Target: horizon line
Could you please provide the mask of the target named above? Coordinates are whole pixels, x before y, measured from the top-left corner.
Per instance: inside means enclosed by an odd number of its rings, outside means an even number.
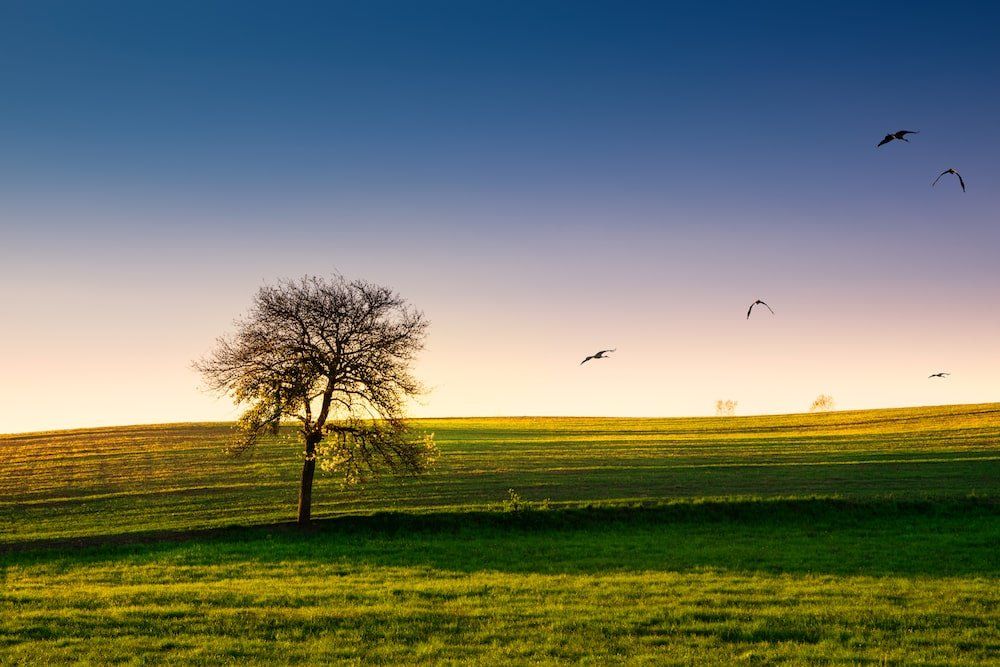
[[[693,420],[716,419],[746,419],[766,417],[800,416],[927,409],[932,408],[962,408],[984,406],[1000,406],[1000,400],[988,402],[932,404],[887,406],[874,408],[842,409],[792,412],[758,413],[742,415],[659,415],[633,416],[597,415],[475,415],[457,416],[411,417],[405,419],[410,422],[444,420],[548,419],[611,420]],[[236,420],[200,420],[194,421],[159,422],[84,426],[16,432],[0,432],[0,437],[11,437],[87,431],[129,429],[156,427],[194,425],[220,425],[235,424]],[[292,426],[298,423],[293,421],[283,421],[282,426]]]

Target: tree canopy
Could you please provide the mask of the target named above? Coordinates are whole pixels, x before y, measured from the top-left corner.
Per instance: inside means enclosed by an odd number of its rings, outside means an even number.
[[[266,432],[276,434],[283,421],[294,421],[305,447],[299,522],[309,522],[312,478],[317,458],[321,458],[321,468],[342,472],[345,483],[358,483],[385,470],[398,473],[423,472],[437,454],[431,437],[413,431],[404,420],[405,402],[423,390],[409,369],[417,352],[422,349],[428,324],[424,316],[389,288],[364,281],[310,276],[264,286],[258,291],[247,314],[235,322],[235,333],[218,338],[215,348],[195,365],[211,389],[229,395],[237,404],[247,406],[238,423],[238,438],[231,448],[236,455],[251,449]]]

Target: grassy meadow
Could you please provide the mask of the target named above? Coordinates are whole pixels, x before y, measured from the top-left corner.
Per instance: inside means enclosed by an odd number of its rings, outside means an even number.
[[[442,455],[434,471],[420,478],[385,480],[360,491],[342,489],[331,476],[317,475],[314,516],[322,518],[307,532],[292,528],[301,450],[290,433],[261,445],[252,457],[233,460],[222,453],[230,426],[215,424],[145,426],[0,436],[0,663],[421,662],[527,663],[552,661],[666,664],[998,664],[1000,660],[1000,404],[743,418],[647,419],[536,418],[427,420],[420,424],[434,434]],[[524,502],[509,502],[509,488]]]

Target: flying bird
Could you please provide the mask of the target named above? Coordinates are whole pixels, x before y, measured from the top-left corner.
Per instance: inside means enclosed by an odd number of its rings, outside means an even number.
[[[950,373],[948,372],[937,372],[939,373],[935,373],[928,376],[928,379],[933,378],[944,378],[950,375]]]
[[[961,175],[953,168],[949,168],[942,172],[932,183],[932,187],[936,185],[940,178],[947,174],[951,174],[956,175],[958,179],[961,186],[962,191],[965,192],[966,188],[964,181]]]
[[[602,350],[592,355],[588,356],[582,361],[580,365],[582,365],[588,361],[592,359],[603,359],[608,358],[604,355],[616,351],[616,347],[615,349],[610,349]]]
[[[909,142],[909,140],[905,138],[905,135],[910,134],[919,133],[919,131],[900,130],[896,132],[887,134],[885,136],[877,146],[877,148],[894,140],[899,140]]]
[[[767,304],[758,298],[756,301],[751,304],[747,312],[747,319],[749,319],[752,311],[755,306],[759,304],[764,306],[771,312],[772,316],[774,313],[773,309]]]

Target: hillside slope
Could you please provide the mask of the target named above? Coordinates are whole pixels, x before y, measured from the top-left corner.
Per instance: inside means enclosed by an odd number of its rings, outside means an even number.
[[[385,509],[479,508],[501,501],[512,488],[525,499],[577,503],[596,501],[662,501],[686,498],[930,496],[1000,495],[1000,403],[818,414],[725,418],[641,419],[562,418],[500,418],[423,420],[420,425],[435,434],[442,456],[435,470],[420,479],[385,480],[362,491],[343,490],[333,476],[317,477],[314,516]],[[294,515],[300,452],[290,429],[276,440],[264,442],[250,458],[231,459],[221,451],[232,430],[229,424],[178,424],[77,430],[0,436],[0,541],[13,542],[36,539],[288,521]]]

